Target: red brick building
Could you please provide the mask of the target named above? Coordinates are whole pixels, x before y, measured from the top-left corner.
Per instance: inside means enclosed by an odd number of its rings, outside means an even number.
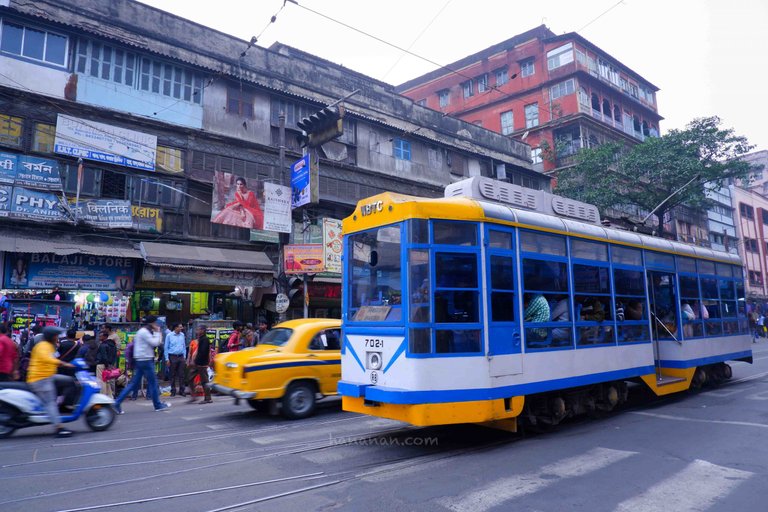
[[[655,95],[658,88],[577,33],[557,35],[543,25],[398,86],[398,91],[423,105],[523,141],[532,146],[532,157],[536,170],[552,173],[571,164],[578,149],[609,141],[639,142],[650,136],[658,136],[661,117],[658,113]]]

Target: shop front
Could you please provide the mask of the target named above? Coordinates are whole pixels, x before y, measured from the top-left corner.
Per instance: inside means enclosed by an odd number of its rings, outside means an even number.
[[[191,324],[197,320],[213,322],[226,321],[230,323],[236,320],[255,323],[260,317],[260,306],[252,300],[264,289],[272,289],[274,270],[274,265],[267,255],[260,252],[144,242],[139,245],[144,264],[132,306],[138,314],[151,313],[164,318],[168,324],[177,323]]]
[[[33,322],[67,328],[73,326],[90,331],[102,323],[126,324],[135,321],[128,306],[132,292],[141,255],[127,243],[103,244],[66,239],[59,235],[55,241],[16,235],[6,231],[0,233],[0,248],[3,258],[2,271],[2,299],[0,310],[6,320],[11,320],[16,336]]]

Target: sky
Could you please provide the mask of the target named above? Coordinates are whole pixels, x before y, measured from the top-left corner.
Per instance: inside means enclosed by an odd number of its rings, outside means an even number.
[[[396,85],[450,63],[544,23],[557,34],[575,31],[659,88],[657,99],[662,133],[685,125],[696,117],[716,115],[756,147],[752,151],[768,150],[768,100],[760,94],[768,91],[768,0],[595,0],[583,1],[541,0],[537,2],[497,0],[296,0],[299,5],[281,0],[142,0],[142,2],[246,40],[259,35],[257,46],[269,47],[275,40],[386,82]],[[409,55],[381,41],[403,48],[425,59]],[[340,21],[353,28],[344,27],[322,16]],[[354,29],[375,36],[379,41]],[[276,22],[269,21],[277,13]]]

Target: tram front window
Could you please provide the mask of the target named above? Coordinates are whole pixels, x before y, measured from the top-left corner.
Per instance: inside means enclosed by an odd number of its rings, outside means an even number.
[[[352,321],[382,321],[393,322],[402,320],[402,297],[401,254],[400,250],[401,238],[401,226],[387,226],[349,236],[351,263],[348,267],[350,274],[350,308]]]

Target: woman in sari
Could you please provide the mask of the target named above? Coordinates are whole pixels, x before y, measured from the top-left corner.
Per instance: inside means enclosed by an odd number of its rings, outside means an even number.
[[[213,218],[212,222],[222,224],[245,228],[256,229],[261,229],[263,226],[263,214],[256,197],[253,191],[248,190],[245,179],[239,176],[236,180],[236,189],[233,201],[229,203]]]

